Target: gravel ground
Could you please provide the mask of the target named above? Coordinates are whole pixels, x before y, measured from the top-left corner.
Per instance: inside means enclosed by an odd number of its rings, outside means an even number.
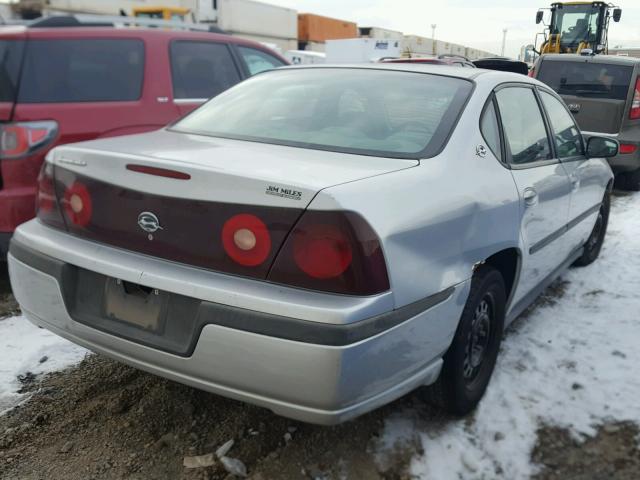
[[[320,427],[298,423],[277,416],[266,410],[223,398],[162,379],[114,362],[98,355],[91,355],[75,367],[39,378],[25,375],[21,392],[31,394],[26,401],[0,418],[0,479],[54,480],[127,479],[217,479],[234,478],[214,454],[205,459],[211,466],[191,469],[183,467],[185,457],[212,454],[229,440],[235,440],[226,457],[242,460],[251,479],[410,479],[411,460],[422,453],[422,445],[418,438],[406,440],[396,445],[386,445],[383,433],[386,419],[411,411],[420,418],[411,420],[429,429],[439,429],[456,421],[423,403],[419,393],[413,393],[385,407],[341,426]],[[635,424],[607,423],[598,428],[594,436],[580,439],[568,431],[552,425],[541,425],[531,460],[541,467],[534,480],[563,480],[638,479],[640,470],[639,429]],[[0,319],[16,313],[17,307],[8,290],[6,274],[0,265]],[[566,283],[558,280],[539,300],[533,309],[562,301]],[[522,319],[506,333],[507,341]],[[470,473],[463,480],[479,478]]]

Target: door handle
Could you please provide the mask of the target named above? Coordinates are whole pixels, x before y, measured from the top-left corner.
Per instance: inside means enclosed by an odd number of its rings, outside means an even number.
[[[523,195],[524,201],[526,206],[533,206],[537,204],[538,202],[538,194],[536,190],[532,188],[526,188],[523,193]]]

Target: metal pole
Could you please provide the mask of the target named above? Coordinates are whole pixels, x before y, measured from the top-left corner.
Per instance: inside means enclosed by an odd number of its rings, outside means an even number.
[[[436,55],[437,52],[436,47],[435,32],[437,25],[438,24],[431,24],[432,34],[432,50],[434,55]]]
[[[501,56],[504,56],[505,54],[506,38],[507,32],[507,28],[503,29],[503,35],[501,51]]]

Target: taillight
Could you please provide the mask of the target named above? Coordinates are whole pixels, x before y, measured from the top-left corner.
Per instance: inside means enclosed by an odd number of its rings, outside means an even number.
[[[19,158],[30,154],[50,143],[57,136],[58,127],[56,121],[41,121],[37,122],[9,123],[0,125],[0,158]]]
[[[271,252],[271,237],[268,229],[264,222],[256,216],[251,214],[238,214],[227,220],[222,229],[222,241],[224,249],[228,256],[234,261],[242,266],[253,267],[260,265],[268,258]]]
[[[357,214],[350,212],[318,211],[306,211],[286,240],[274,263],[268,276],[270,281],[316,290],[353,295],[370,295],[383,292],[389,289],[389,281],[384,257],[378,237],[365,220]]]
[[[528,75],[530,77],[534,77],[535,75],[535,67],[533,67],[529,70]]]
[[[640,77],[638,77],[636,81],[634,94],[629,116],[630,119],[640,119]]]
[[[619,149],[619,153],[622,154],[629,154],[633,153],[638,149],[637,145],[632,144],[620,143]]]
[[[36,199],[36,210],[37,216],[42,222],[58,228],[64,228],[64,222],[59,207],[55,189],[54,168],[53,164],[45,161],[42,166],[38,177],[37,184],[38,187]]]
[[[76,226],[83,227],[88,225],[91,219],[93,209],[91,197],[86,186],[79,182],[75,182],[65,190],[62,202],[66,218]]]

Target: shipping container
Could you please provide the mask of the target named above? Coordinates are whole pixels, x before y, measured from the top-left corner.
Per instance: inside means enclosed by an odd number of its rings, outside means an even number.
[[[328,40],[326,43],[326,62],[331,64],[342,63],[367,63],[376,62],[383,58],[398,58],[401,54],[401,42],[398,40],[387,40],[363,38],[354,38],[356,39]]]
[[[218,27],[232,34],[244,34],[288,40],[297,40],[297,14],[296,10],[277,6],[252,0],[218,0]]]
[[[378,27],[359,27],[359,36],[363,38],[386,39],[401,40],[403,37],[403,33],[398,31],[391,30]]]
[[[305,13],[298,15],[298,38],[299,42],[324,42],[328,40],[358,38],[358,31],[356,23],[318,15]]]
[[[433,55],[437,53],[434,47],[433,39],[414,35],[404,35],[402,42],[402,52],[406,55]]]

